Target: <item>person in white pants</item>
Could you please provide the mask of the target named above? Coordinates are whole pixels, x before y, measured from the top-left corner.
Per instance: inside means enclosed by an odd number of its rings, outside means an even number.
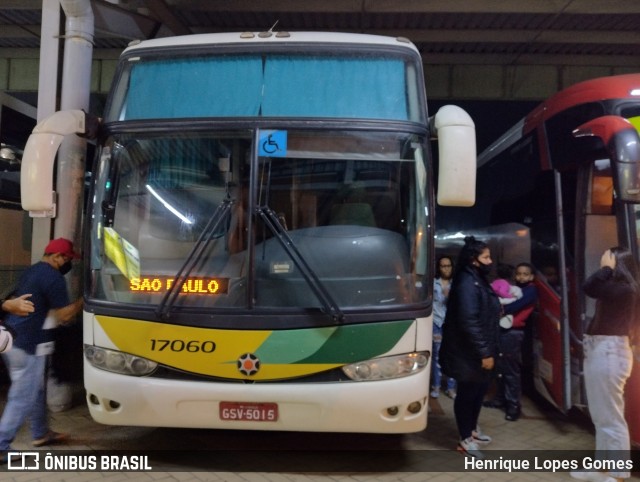
[[[633,357],[630,345],[630,336],[636,331],[636,307],[640,298],[640,287],[638,266],[631,253],[623,248],[616,247],[608,250],[602,255],[600,268],[587,279],[583,287],[585,294],[596,299],[596,314],[587,328],[583,341],[584,356],[584,375],[589,411],[596,430],[596,458],[606,460],[630,460],[630,439],[628,426],[624,416],[624,390],[626,382],[631,373]],[[571,472],[572,477],[583,480],[612,482],[616,480],[620,481],[630,477],[630,471],[622,469],[607,473],[595,472]]]

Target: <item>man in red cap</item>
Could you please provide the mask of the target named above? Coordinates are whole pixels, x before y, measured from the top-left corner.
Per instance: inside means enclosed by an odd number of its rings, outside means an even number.
[[[12,349],[2,354],[11,378],[11,384],[6,405],[0,421],[0,450],[4,459],[17,432],[27,418],[30,422],[33,445],[37,447],[60,442],[65,436],[49,429],[46,402],[46,360],[53,347],[53,330],[44,326],[47,318],[55,320],[56,325],[68,324],[82,308],[82,298],[70,303],[64,275],[70,268],[72,259],[81,257],[73,250],[73,243],[66,238],[58,238],[49,242],[45,249],[42,260],[25,270],[16,287],[14,294],[17,298],[29,293],[34,306],[34,311],[26,316],[8,315],[4,323],[16,334]]]

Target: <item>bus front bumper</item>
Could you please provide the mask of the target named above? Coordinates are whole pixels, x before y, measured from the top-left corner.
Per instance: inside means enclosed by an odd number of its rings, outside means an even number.
[[[247,430],[383,433],[409,433],[421,431],[426,427],[428,395],[428,369],[407,377],[389,380],[362,382],[314,383],[274,383],[250,384],[188,381],[126,376],[97,369],[84,361],[85,385],[90,412],[95,421],[103,424],[166,427],[213,428]]]

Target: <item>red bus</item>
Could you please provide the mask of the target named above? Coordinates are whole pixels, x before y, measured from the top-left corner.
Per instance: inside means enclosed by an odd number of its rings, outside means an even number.
[[[586,277],[597,269],[602,252],[610,246],[625,245],[639,257],[640,204],[640,74],[628,74],[584,81],[557,93],[542,103],[480,154],[478,160],[476,206],[465,211],[446,208],[438,211],[438,227],[450,233],[473,231],[487,237],[497,248],[491,250],[495,261],[506,260],[512,264],[518,261],[531,261],[538,270],[539,308],[533,330],[530,356],[535,390],[564,412],[574,407],[587,408],[582,371],[582,334],[594,314],[595,302],[583,294],[581,287]],[[626,388],[627,407],[640,406],[640,363],[637,355],[633,372]],[[640,444],[640,414],[627,411],[632,442]],[[529,259],[515,259],[510,247],[517,238],[521,239],[520,247],[525,246]]]

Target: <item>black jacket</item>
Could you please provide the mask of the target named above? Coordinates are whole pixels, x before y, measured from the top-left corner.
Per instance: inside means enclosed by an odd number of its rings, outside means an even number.
[[[446,375],[460,381],[487,381],[491,376],[491,371],[482,369],[482,358],[496,357],[498,353],[499,320],[501,308],[498,298],[487,281],[474,267],[463,267],[453,280],[443,330],[443,338],[439,356],[440,365]]]
[[[635,319],[635,297],[632,287],[624,280],[615,279],[613,270],[609,267],[602,267],[590,276],[583,285],[584,293],[597,300],[595,315],[585,332],[590,335],[627,336],[632,334],[632,324]]]

